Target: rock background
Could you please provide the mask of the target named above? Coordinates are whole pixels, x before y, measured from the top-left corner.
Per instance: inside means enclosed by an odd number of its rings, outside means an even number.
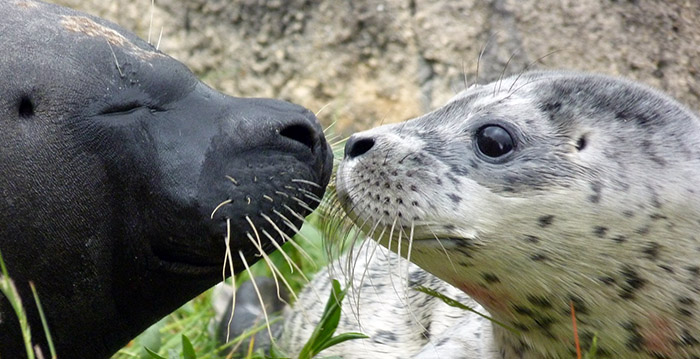
[[[385,0],[155,0],[151,43],[156,43],[163,28],[160,49],[185,63],[208,84],[231,95],[282,98],[320,112],[319,117],[326,126],[335,123],[335,132],[344,135],[382,123],[401,121],[437,107],[469,83],[476,81],[477,60],[482,49],[478,81],[484,82],[529,68],[573,69],[625,76],[661,88],[697,111],[700,107],[700,0],[657,1],[653,0]],[[151,0],[54,0],[59,3],[107,18],[135,32],[145,39],[149,37]]]

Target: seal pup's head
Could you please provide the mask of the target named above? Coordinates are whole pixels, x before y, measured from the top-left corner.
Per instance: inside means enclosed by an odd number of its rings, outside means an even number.
[[[574,348],[570,305],[576,308],[580,336],[586,347],[597,334],[600,354],[616,358],[691,357],[700,353],[700,311],[696,300],[700,287],[700,189],[700,122],[695,115],[669,97],[633,82],[603,76],[561,72],[534,72],[467,89],[439,109],[416,119],[359,133],[349,139],[337,176],[337,194],[348,215],[370,235],[476,299],[497,319],[519,330],[519,336],[502,330],[500,342],[507,354],[525,353],[525,357],[568,357]]]
[[[234,98],[215,91],[198,80],[185,66],[115,25],[95,17],[36,1],[12,0],[0,2],[2,45],[0,66],[0,249],[26,303],[32,298],[26,282],[34,281],[47,313],[49,325],[61,358],[105,358],[149,325],[221,279],[225,250],[224,239],[229,229],[235,271],[244,269],[239,252],[252,263],[259,251],[272,249],[295,234],[307,214],[317,205],[331,174],[332,155],[315,115],[303,108],[283,101]],[[0,297],[0,357],[15,358],[22,352],[19,328],[6,299]],[[41,326],[33,306],[28,306],[36,343],[41,342]]]

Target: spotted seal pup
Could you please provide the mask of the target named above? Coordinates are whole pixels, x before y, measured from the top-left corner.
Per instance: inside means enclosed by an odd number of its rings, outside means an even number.
[[[106,358],[154,322],[221,280],[225,249],[224,238],[230,228],[234,270],[243,270],[242,256],[252,263],[261,250],[272,250],[296,232],[305,217],[317,204],[331,175],[332,160],[331,150],[313,113],[299,106],[278,100],[234,98],[215,91],[198,80],[184,65],[114,24],[95,17],[58,6],[30,0],[0,0],[0,168],[0,252],[27,308],[33,343],[48,357],[49,352],[28,283],[35,283],[60,358]],[[7,298],[0,294],[0,358],[23,358],[25,353],[17,319]]]
[[[330,273],[351,275],[363,295],[345,302],[345,317],[338,331],[362,330],[371,338],[348,342],[326,352],[348,358],[575,358],[575,337],[571,310],[573,306],[583,351],[597,338],[597,358],[700,358],[700,119],[683,105],[652,89],[630,81],[598,75],[564,72],[532,72],[469,88],[438,109],[416,119],[355,134],[348,140],[336,180],[338,198],[350,218],[368,234],[429,273],[398,261],[398,257],[380,249],[368,260],[373,246],[354,252],[354,273],[338,267]],[[432,286],[451,295],[466,294],[491,315],[513,332],[460,309],[447,309],[436,299],[410,289],[419,285]],[[312,303],[318,299],[308,291],[290,316],[281,343],[295,352],[295,343],[305,336],[303,328],[319,314]],[[312,285],[318,291],[327,285],[328,275],[320,275]],[[455,287],[439,282],[433,275]]]

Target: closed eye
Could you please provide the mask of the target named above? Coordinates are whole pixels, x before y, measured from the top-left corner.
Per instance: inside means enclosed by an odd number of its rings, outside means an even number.
[[[146,106],[143,105],[137,102],[132,102],[128,103],[124,103],[112,105],[101,111],[100,115],[119,115],[128,114]]]

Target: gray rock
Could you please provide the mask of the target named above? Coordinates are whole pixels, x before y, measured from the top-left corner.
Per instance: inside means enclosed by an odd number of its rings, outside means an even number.
[[[163,32],[160,48],[187,64],[213,87],[235,95],[277,97],[292,101],[321,112],[319,116],[326,125],[337,122],[335,131],[345,135],[381,123],[394,122],[418,115],[444,102],[468,83],[476,81],[476,65],[480,50],[484,49],[479,68],[479,82],[484,82],[531,67],[573,69],[625,76],[660,88],[697,110],[700,97],[700,70],[694,60],[700,57],[700,1],[612,0],[438,0],[355,0],[351,1],[277,0],[157,0],[151,37],[153,43],[157,43],[161,27]],[[150,0],[101,1],[97,0],[58,0],[57,2],[108,18],[148,38],[150,14]]]

